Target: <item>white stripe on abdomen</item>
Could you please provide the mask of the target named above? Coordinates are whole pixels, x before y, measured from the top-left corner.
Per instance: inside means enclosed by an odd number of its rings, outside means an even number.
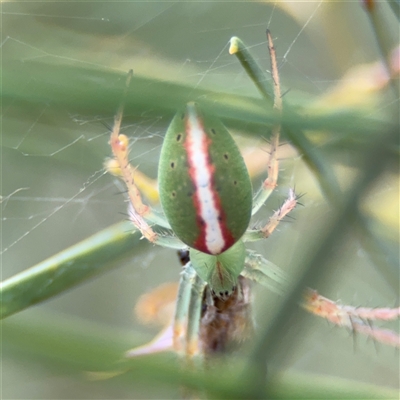
[[[205,241],[207,248],[211,254],[220,254],[225,245],[225,242],[221,228],[219,219],[220,213],[215,202],[212,185],[212,180],[213,166],[208,163],[208,147],[207,142],[208,138],[199,122],[197,114],[194,107],[188,106],[188,130],[187,134],[188,146],[188,160],[190,167],[193,171],[193,176],[195,188],[195,195],[200,206],[200,215],[205,224]]]

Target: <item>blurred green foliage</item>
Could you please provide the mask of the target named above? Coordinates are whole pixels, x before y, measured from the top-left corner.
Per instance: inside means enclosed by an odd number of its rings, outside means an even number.
[[[212,396],[224,398],[307,397],[388,398],[394,394],[384,387],[399,388],[399,356],[391,349],[373,345],[358,337],[354,352],[352,337],[298,310],[295,304],[301,290],[308,285],[335,299],[373,307],[398,305],[399,282],[398,137],[398,80],[384,82],[371,64],[384,58],[390,67],[392,50],[398,43],[397,4],[376,3],[379,12],[368,14],[360,3],[322,3],[132,2],[48,2],[2,3],[2,123],[1,140],[2,280],[7,280],[2,292],[2,315],[7,315],[62,292],[60,296],[2,321],[3,398],[177,398],[182,384],[209,390]],[[181,369],[172,354],[121,362],[123,351],[146,340],[150,332],[131,321],[131,310],[138,296],[163,282],[178,279],[179,264],[174,252],[139,242],[126,223],[108,228],[126,218],[122,186],[103,172],[102,162],[109,155],[108,130],[121,97],[127,70],[133,68],[135,74],[126,103],[123,129],[132,139],[131,162],[155,178],[162,136],[177,107],[194,99],[218,114],[230,129],[252,138],[269,137],[269,128],[276,119],[236,59],[228,54],[228,40],[235,35],[241,37],[264,70],[270,69],[265,34],[267,26],[275,38],[282,85],[286,89],[283,139],[295,146],[299,155],[283,161],[279,189],[260,217],[265,219],[283,198],[289,185],[304,193],[304,206],[295,212],[296,221],[286,225],[256,249],[299,280],[291,293],[281,301],[259,289],[255,309],[259,330],[253,347],[216,364],[216,369],[202,375]],[[87,371],[129,371],[111,380],[89,381]],[[63,294],[65,290],[107,270],[112,271]],[[266,359],[273,382],[265,382]],[[313,374],[329,375],[317,380]]]

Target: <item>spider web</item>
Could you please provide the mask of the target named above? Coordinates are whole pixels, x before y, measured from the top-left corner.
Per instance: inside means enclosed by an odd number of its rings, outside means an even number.
[[[26,242],[32,236],[51,235],[56,243],[48,246],[48,256],[76,241],[76,234],[81,238],[118,219],[116,202],[121,202],[113,183],[104,173],[102,162],[110,153],[107,142],[115,109],[111,109],[107,116],[89,116],[73,113],[67,109],[61,110],[49,102],[37,103],[26,110],[17,100],[3,107],[3,166],[7,173],[3,174],[2,191],[2,253],[5,258],[12,252],[23,254]],[[279,12],[274,5],[264,10],[269,19],[267,25],[264,17],[257,23],[220,28],[213,22],[206,28],[197,26],[192,35],[196,36],[196,41],[209,41],[210,36],[217,34],[224,39],[214,47],[198,50],[192,48],[190,53],[181,52],[180,56],[173,60],[174,71],[169,73],[168,78],[182,81],[194,87],[213,87],[218,81],[220,89],[236,93],[244,91],[250,95],[258,96],[256,90],[238,64],[236,59],[228,55],[228,40],[234,33],[251,36],[247,41],[261,63],[267,67],[269,64],[264,33],[266,27],[273,29],[274,16]],[[100,29],[113,21],[115,15],[107,15],[107,8],[96,16],[79,16],[79,8],[68,15],[63,7],[51,9],[46,12],[40,7],[18,5],[3,5],[3,19],[11,25],[3,29],[1,47],[4,58],[12,57],[23,63],[38,59],[104,67],[104,63],[87,61],[89,57],[74,55],[69,47],[65,52],[56,49],[55,44],[24,38],[24,31],[10,27],[14,21],[21,24],[28,20],[33,30],[48,29],[50,24],[58,25],[60,29],[76,29],[82,37],[91,33],[78,31],[84,23],[91,23],[95,28]],[[155,178],[158,157],[163,133],[167,123],[159,124],[159,119],[141,119],[139,123],[122,128],[133,138],[131,157],[132,163],[146,170]],[[163,4],[149,11],[146,19],[120,35],[112,44],[118,51],[125,46],[125,41],[144,30],[152,31],[176,9],[184,13],[189,13],[190,9],[179,10],[179,6],[172,4]],[[303,32],[310,24],[322,3],[318,3],[311,9],[309,17],[303,26],[292,28],[293,33],[286,38],[277,40],[277,45],[285,50],[281,63],[281,68],[299,72],[299,68],[291,60]],[[301,75],[320,93],[333,81],[311,80],[304,71]],[[96,153],[97,164],[84,165],[85,152],[93,148]],[[42,253],[33,259],[31,253],[24,264],[17,262],[21,269],[41,260]],[[52,220],[57,227],[61,220],[69,222],[61,224],[63,233],[53,235]],[[105,221],[99,222],[98,217],[104,209],[112,210]],[[75,237],[73,242],[66,240],[68,229]],[[161,71],[150,71],[151,75],[158,77],[166,72]],[[82,234],[78,234],[78,226],[86,226]],[[257,34],[259,42],[254,43],[251,38]],[[10,275],[6,268],[3,272],[5,277]],[[199,7],[204,12],[209,12],[205,6]],[[9,260],[4,258],[4,265],[10,265]],[[123,62],[129,61],[129,54]],[[88,219],[84,224],[81,218]],[[168,58],[166,64],[173,62]],[[157,56],[151,55],[158,62]]]
[[[95,8],[89,3],[78,3],[74,6],[61,3],[16,3],[2,4],[3,29],[0,45],[4,64],[9,59],[22,63],[38,60],[87,67],[107,68],[124,72],[132,68],[140,76],[185,84],[191,87],[259,97],[258,93],[236,59],[228,54],[228,40],[235,34],[243,39],[262,66],[270,68],[265,29],[269,27],[275,39],[282,82],[292,103],[317,98],[340,82],[344,72],[359,64],[371,62],[377,59],[376,49],[356,47],[367,27],[360,16],[356,31],[349,25],[346,32],[336,32],[339,38],[335,40],[329,27],[340,18],[347,19],[340,8],[321,2],[303,3],[299,9],[296,5],[227,3],[103,3]],[[37,101],[30,104],[18,99],[3,104],[2,125],[1,240],[2,280],[31,266],[124,218],[126,207],[120,185],[104,171],[102,163],[109,154],[108,137],[116,107],[104,115],[87,115],[69,107],[61,108],[51,102]],[[163,118],[143,115],[137,122],[123,124],[123,129],[131,139],[131,162],[155,179],[163,134],[168,124]],[[299,158],[292,154],[283,163],[279,194],[273,198],[265,216],[283,200],[285,187],[299,185],[305,169]],[[129,269],[128,285],[139,279],[149,288],[155,274],[142,278],[140,271],[166,255],[165,250],[156,250],[134,260],[141,268]],[[307,206],[313,206],[313,212],[305,211],[311,225],[327,211],[324,201],[310,194]],[[315,349],[309,341],[298,362],[300,367],[308,363],[309,354],[325,353],[324,342],[318,339]],[[177,275],[175,267],[156,275],[160,283]],[[374,375],[375,382],[393,384],[395,380],[385,367],[388,377]],[[272,261],[287,264],[293,261],[285,250]],[[344,34],[349,49],[358,48],[356,52],[347,53],[338,50]],[[358,251],[359,263],[367,263],[366,257],[355,244],[349,246],[349,252]],[[347,343],[335,356],[346,358],[352,351]],[[331,24],[323,30],[330,7],[333,7]],[[368,350],[363,356],[366,364],[376,356]],[[284,241],[297,240],[300,228],[294,228],[294,236]],[[271,249],[283,238],[273,237]],[[125,319],[129,306],[125,305],[121,312]],[[393,193],[391,183],[382,189]],[[256,138],[253,145],[257,147],[263,142]],[[388,102],[379,105],[379,110],[389,106]],[[353,260],[348,254],[344,254],[350,264]],[[61,310],[69,310],[68,306],[62,305]],[[315,182],[306,185],[315,188]]]

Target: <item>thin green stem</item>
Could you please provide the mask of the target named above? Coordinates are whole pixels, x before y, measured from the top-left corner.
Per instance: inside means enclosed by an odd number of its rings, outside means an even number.
[[[249,51],[245,45],[242,40],[237,37],[232,37],[230,40],[230,44],[229,53],[236,56],[247,73],[266,100],[268,100],[272,106],[273,102],[274,94],[272,86],[267,79],[263,71]]]
[[[379,4],[379,1],[373,0],[371,2],[371,6],[365,8],[374,32],[377,44],[388,76],[390,81],[390,85],[396,98],[398,97],[400,88],[398,79],[393,79],[392,72],[392,52],[395,44],[394,35],[391,31],[390,26],[382,8],[382,4]],[[398,36],[399,26],[397,26],[396,32]]]
[[[116,260],[137,247],[141,236],[139,232],[132,233],[132,223],[125,221],[112,226],[41,262],[36,265],[9,278],[0,283],[0,318],[4,318],[61,293],[66,290],[82,282],[111,268]]]
[[[400,0],[389,0],[387,1],[392,10],[394,14],[400,22]]]

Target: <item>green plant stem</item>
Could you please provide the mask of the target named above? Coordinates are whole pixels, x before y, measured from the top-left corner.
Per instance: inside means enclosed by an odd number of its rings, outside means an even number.
[[[371,24],[382,59],[384,65],[390,81],[390,86],[396,99],[398,98],[400,88],[398,79],[394,79],[391,72],[392,70],[392,52],[394,48],[394,42],[390,27],[382,9],[382,4],[379,4],[379,1],[374,0],[371,7],[367,7],[365,8]],[[397,34],[398,34],[400,27],[397,25]]]
[[[137,232],[132,233],[132,223],[125,221],[108,228],[92,236],[32,267],[7,279],[0,283],[0,317],[4,318],[61,293],[66,290],[94,276],[104,272],[111,268],[116,260],[120,259],[126,253],[138,246],[141,235]]]

